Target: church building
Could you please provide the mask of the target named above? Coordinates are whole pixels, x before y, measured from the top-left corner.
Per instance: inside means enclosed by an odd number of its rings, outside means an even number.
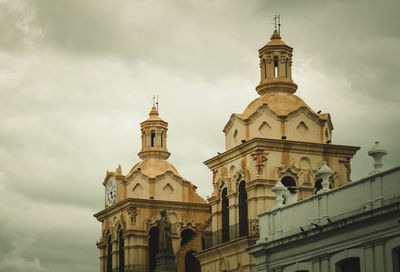
[[[181,176],[175,167],[167,161],[170,154],[167,149],[167,122],[161,119],[156,106],[151,109],[149,118],[141,124],[142,146],[139,156],[141,160],[125,176],[119,167],[113,172],[107,172],[103,184],[105,188],[105,209],[94,215],[102,224],[101,238],[97,245],[100,251],[100,272],[123,271],[154,271],[158,239],[157,223],[160,219],[159,210],[166,208],[172,227],[172,239],[177,272],[192,271],[214,272],[223,271],[256,271],[256,259],[245,250],[256,244],[260,234],[259,214],[269,211],[276,205],[277,194],[273,188],[280,182],[286,189],[282,195],[282,203],[286,205],[312,197],[323,188],[323,179],[316,174],[324,165],[332,170],[328,186],[334,188],[350,183],[351,159],[360,147],[333,144],[333,125],[329,114],[316,112],[295,94],[298,87],[292,79],[292,68],[293,48],[283,42],[279,32],[275,30],[270,39],[259,51],[260,69],[260,81],[256,89],[259,97],[250,103],[242,114],[233,113],[224,128],[226,151],[204,162],[213,174],[212,182],[213,190],[211,197],[205,200],[196,193],[196,186]]]

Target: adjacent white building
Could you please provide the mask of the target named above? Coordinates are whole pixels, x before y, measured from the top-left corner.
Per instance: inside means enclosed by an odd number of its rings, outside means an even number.
[[[370,272],[400,272],[400,166],[382,172],[380,158],[378,165],[374,150],[383,151],[377,144],[369,153],[375,160],[375,169],[365,178],[355,181],[332,190],[324,188],[314,196],[297,202],[286,205],[280,203],[285,193],[279,186],[279,181],[275,191],[277,195],[277,204],[272,211],[265,212],[259,215],[260,225],[260,238],[255,245],[246,250],[256,258],[257,271],[282,272],[355,272],[363,271]]]

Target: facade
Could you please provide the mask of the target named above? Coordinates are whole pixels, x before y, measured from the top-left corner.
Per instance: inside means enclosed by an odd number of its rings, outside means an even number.
[[[326,191],[296,203],[285,205],[259,215],[260,225],[260,238],[255,245],[249,248],[248,252],[256,258],[257,271],[292,272],[358,272],[362,271],[371,272],[400,272],[400,228],[399,224],[400,208],[400,166],[386,171],[375,171],[368,177],[335,189]]]
[[[123,271],[128,272],[132,271],[141,272],[154,271],[155,265],[155,257],[158,246],[158,232],[157,223],[160,218],[160,210],[165,208],[171,221],[173,246],[179,271],[185,271],[185,257],[188,265],[193,265],[193,254],[202,249],[201,239],[202,233],[206,231],[209,224],[210,205],[196,193],[196,186],[181,177],[175,167],[167,161],[170,154],[167,149],[167,135],[168,123],[159,118],[157,109],[153,106],[148,119],[141,123],[142,143],[142,148],[138,155],[143,160],[132,167],[127,175],[123,175],[120,166],[113,172],[107,172],[103,184],[105,188],[105,209],[94,216],[102,223],[102,232],[100,240],[97,245],[100,251],[100,272]]]
[[[226,151],[206,161],[205,165],[213,172],[213,195],[205,201],[195,193],[196,186],[183,178],[167,160],[170,155],[167,149],[167,123],[159,118],[157,109],[153,106],[149,118],[141,124],[142,148],[138,155],[142,161],[132,167],[127,175],[123,175],[120,166],[113,172],[107,172],[103,184],[105,188],[105,209],[94,215],[102,224],[102,235],[97,245],[100,251],[101,272],[122,271],[154,271],[158,237],[157,223],[160,218],[159,212],[161,208],[166,208],[173,230],[173,243],[177,271],[211,272],[218,271],[256,271],[256,259],[245,250],[255,245],[259,237],[259,214],[272,209],[276,204],[276,187],[278,179],[286,190],[281,195],[281,204],[285,205],[309,198],[326,187],[336,188],[349,183],[351,168],[350,161],[359,147],[332,144],[333,125],[329,113],[315,112],[295,94],[297,86],[292,79],[292,65],[293,49],[282,41],[279,33],[275,30],[269,42],[259,50],[260,68],[260,81],[256,89],[259,97],[250,103],[242,114],[232,114],[223,130],[225,134]],[[332,171],[331,177],[324,181],[317,175],[324,161]]]
[[[246,248],[255,244],[259,234],[258,214],[270,210],[275,204],[276,195],[272,190],[278,179],[289,189],[284,197],[286,203],[291,203],[311,197],[321,185],[321,181],[317,176],[317,171],[325,160],[334,171],[329,185],[334,188],[350,183],[350,160],[359,148],[332,144],[332,134],[333,126],[329,114],[314,112],[305,102],[295,95],[297,86],[292,79],[292,49],[282,41],[276,29],[269,42],[259,50],[261,80],[256,90],[260,96],[249,104],[242,114],[232,114],[224,129],[227,151],[204,162],[213,173],[213,194],[208,200],[211,206],[212,229],[212,246],[196,255],[201,264],[203,272],[224,271],[256,271],[255,259],[246,252]]]

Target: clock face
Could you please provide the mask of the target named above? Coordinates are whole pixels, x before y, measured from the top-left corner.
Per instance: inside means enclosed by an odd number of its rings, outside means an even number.
[[[116,186],[115,181],[114,179],[110,179],[107,184],[106,193],[106,203],[109,207],[110,206],[115,203],[116,197]]]

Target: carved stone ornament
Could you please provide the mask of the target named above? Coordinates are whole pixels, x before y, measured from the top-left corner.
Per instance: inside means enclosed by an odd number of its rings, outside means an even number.
[[[213,172],[213,184],[215,184],[215,181],[216,175],[218,171],[219,170],[215,170],[211,171]]]
[[[263,150],[259,149],[252,154],[250,155],[252,156],[254,161],[256,161],[257,176],[258,175],[262,175],[263,173],[263,168],[265,165],[265,161],[267,161],[267,155],[270,153]]]
[[[185,218],[184,218],[182,222],[180,223],[181,225],[181,229],[189,228],[194,229],[196,228],[196,225],[194,219],[189,220]]]
[[[221,178],[217,181],[217,185],[221,190],[222,186],[223,188],[225,184],[225,180],[222,178]]]
[[[282,154],[281,163],[282,165],[286,165],[286,166],[290,167],[290,153],[286,152],[283,152]]]
[[[242,172],[245,172],[247,168],[247,164],[246,157],[243,157],[241,162],[241,166]]]
[[[128,214],[130,219],[130,223],[131,225],[135,225],[136,223],[136,217],[139,213],[139,210],[135,207],[132,206],[128,208],[127,211]]]
[[[221,171],[221,175],[224,176],[228,176],[228,171],[226,166],[222,166]]]
[[[240,181],[244,176],[244,174],[242,170],[240,170],[236,172],[233,176],[236,181]]]
[[[346,169],[346,173],[348,182],[351,182],[350,176],[351,174],[351,169],[350,158],[346,158],[345,160],[339,160],[339,163],[343,163],[343,164]]]

